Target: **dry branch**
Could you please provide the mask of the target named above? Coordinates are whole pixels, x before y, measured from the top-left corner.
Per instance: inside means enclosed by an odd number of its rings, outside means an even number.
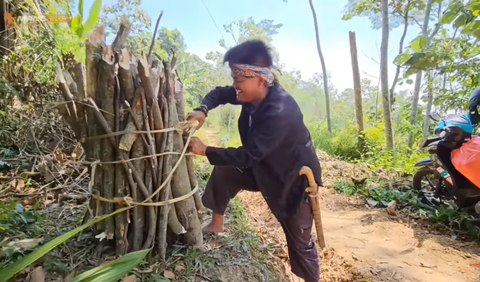
[[[119,30],[113,42],[111,47],[114,53],[120,53],[124,46],[126,42],[128,36],[130,32],[130,26],[131,26],[127,18],[122,18]]]
[[[77,63],[75,66],[74,70],[75,80],[77,85],[78,93],[78,100],[82,101],[83,100],[85,99],[86,95],[86,78],[85,67],[82,63]]]
[[[86,96],[90,99],[96,99],[96,94],[97,76],[98,72],[95,58],[96,54],[100,53],[100,47],[104,45],[104,35],[105,31],[102,25],[92,31],[89,35],[86,44]],[[95,109],[90,106],[87,110],[87,121],[88,127],[87,132],[89,137],[95,136],[101,132],[101,128],[95,121]],[[101,148],[101,140],[90,140],[85,147],[87,158],[95,160],[100,160]],[[93,180],[92,189],[99,191],[103,184],[103,168],[100,166],[95,166],[94,171],[92,168],[91,176]],[[102,215],[101,206],[97,205],[92,200],[91,207],[95,215]],[[104,222],[100,221],[96,226],[97,232],[102,232]]]
[[[171,209],[175,209],[175,206],[171,206],[170,210],[168,206],[159,207],[158,227],[156,236],[157,240],[157,252],[162,260],[165,260],[166,256],[167,240],[167,230],[169,213]],[[162,179],[163,181],[168,180],[164,177],[167,175],[170,175],[173,165],[173,160],[172,156],[168,155],[163,158],[163,171],[159,171],[159,174],[163,176]],[[163,145],[166,151],[173,151],[173,132],[168,132],[164,138],[164,142],[162,142],[162,147]],[[165,187],[161,190],[160,195],[160,200],[165,201],[169,199],[171,192],[170,180],[168,181]],[[168,128],[169,127],[173,127],[173,121],[171,120],[169,111],[165,109],[164,114],[164,120]]]
[[[152,53],[153,48],[156,40],[156,36],[158,28],[159,23],[163,15],[163,9],[157,19],[156,24],[152,38],[152,40],[147,57],[149,61]]]
[[[132,78],[132,74],[130,69],[131,63],[131,54],[125,49],[123,49],[120,57],[118,75],[120,83],[120,90],[124,98],[131,104],[134,97],[135,91],[134,84]]]
[[[133,237],[131,243],[132,247],[132,251],[138,251],[141,247],[143,243],[143,233],[145,217],[145,209],[142,207],[135,207],[133,210]],[[144,145],[141,139],[137,138],[132,147],[131,155],[133,158],[144,155]],[[138,160],[133,162],[133,164],[137,172],[142,174],[138,175],[143,178],[145,169],[144,160]],[[137,191],[137,187],[132,187],[132,196],[135,201],[139,202],[144,199],[139,191]]]
[[[112,48],[108,46],[102,49],[102,58],[99,63],[98,74],[98,79],[96,91],[96,96],[102,109],[107,112],[114,113],[115,111],[114,105],[115,105],[114,95],[115,75],[114,54]],[[103,185],[102,189],[99,189],[102,195],[107,198],[114,198],[115,176],[115,165],[103,165]],[[112,147],[108,139],[104,139],[102,143],[102,155],[101,160],[106,162],[115,160],[115,147]],[[114,238],[114,218],[110,217],[105,220],[106,228],[105,227],[106,238],[110,240]],[[105,115],[105,119],[110,129],[115,127],[115,117],[110,115]],[[105,213],[110,215],[114,210],[114,206],[110,203],[105,203]]]
[[[140,131],[143,126],[143,116],[142,97],[141,92],[143,91],[140,87],[135,95],[133,107],[132,109],[133,113],[129,116],[128,123],[125,129],[126,131],[130,130],[133,131],[138,128]],[[136,140],[139,135],[135,133],[130,133],[123,135],[120,141],[119,148],[124,151],[130,152],[132,146]]]
[[[176,203],[175,206],[180,223],[184,226],[187,231],[184,237],[187,244],[195,248],[200,247],[203,243],[203,237],[200,223],[196,209],[194,200],[191,198],[186,199],[186,200]],[[171,186],[172,193],[174,197],[180,197],[192,191],[188,175],[185,159],[181,159],[179,165],[173,174]],[[168,63],[164,63],[165,74],[167,82],[167,101],[170,118],[173,122],[173,124],[178,124],[178,117],[174,94],[173,82],[173,77],[170,72],[170,67]],[[173,151],[180,151],[184,149],[183,139],[182,136],[174,132],[173,137]]]

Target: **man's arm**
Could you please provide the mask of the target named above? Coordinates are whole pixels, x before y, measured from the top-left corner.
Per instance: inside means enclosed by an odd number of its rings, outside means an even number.
[[[254,139],[249,143],[248,147],[230,148],[225,148],[207,147],[205,154],[212,165],[219,165],[245,167],[251,167],[253,163],[261,162],[264,158],[276,150],[287,134],[291,125],[291,119],[286,117],[280,117],[281,113],[276,112],[262,117],[262,121],[257,130],[255,135],[250,137]]]
[[[207,111],[211,110],[221,105],[229,103],[230,104],[239,104],[239,101],[237,100],[237,96],[235,88],[231,86],[227,86],[225,87],[217,87],[208,93],[203,99],[201,104],[207,108]]]

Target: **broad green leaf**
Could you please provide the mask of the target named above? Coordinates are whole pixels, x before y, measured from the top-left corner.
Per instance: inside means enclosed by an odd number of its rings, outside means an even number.
[[[412,41],[410,45],[410,46],[415,52],[419,52],[423,50],[424,49],[426,45],[428,40],[427,37],[422,35],[423,36],[419,36]]]
[[[448,24],[452,22],[457,16],[459,12],[460,11],[454,11],[450,10],[441,16],[440,20],[440,24]]]
[[[116,282],[137,265],[143,260],[151,249],[148,249],[130,253],[129,253],[107,264],[99,266],[95,268],[85,272],[69,280],[68,282]]]
[[[59,236],[45,244],[41,246],[31,253],[4,269],[0,269],[0,282],[5,282],[7,281],[23,269],[42,257],[54,248],[77,234],[81,231],[109,217],[129,209],[129,207],[120,209],[110,214],[99,217],[64,234]]]
[[[412,57],[408,59],[404,64],[405,65],[412,66],[419,60],[420,60],[424,59],[425,55],[425,53],[415,53],[410,56]]]
[[[82,38],[85,38],[89,32],[93,30],[98,21],[99,16],[101,9],[102,4],[102,0],[95,0],[91,6],[88,18],[83,24],[83,31]]]
[[[77,31],[81,25],[82,23],[81,15],[76,15],[78,16],[73,17],[71,21],[71,27],[72,31]]]
[[[412,83],[413,85],[413,80],[412,79],[408,79],[407,78],[406,83],[411,85]]]
[[[455,21],[453,25],[454,25],[455,28],[458,28],[462,26],[466,23],[467,19],[467,14],[466,16],[463,12]]]
[[[408,53],[404,53],[397,55],[394,61],[395,64],[400,65],[401,65],[409,59],[411,58],[411,55]]]

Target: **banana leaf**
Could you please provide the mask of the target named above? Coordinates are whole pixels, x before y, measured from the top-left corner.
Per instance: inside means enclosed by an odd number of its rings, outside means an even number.
[[[81,231],[105,219],[118,213],[123,212],[131,208],[132,207],[127,207],[118,210],[110,214],[102,216],[98,218],[94,219],[89,222],[74,229],[52,240],[38,248],[34,251],[11,265],[6,266],[5,268],[0,270],[0,282],[6,282],[16,274],[26,267],[33,263],[37,260],[42,257],[54,248],[77,234]]]
[[[143,260],[151,249],[147,249],[140,251],[129,253],[107,264],[99,266],[83,273],[67,281],[69,282],[116,282],[137,265]]]

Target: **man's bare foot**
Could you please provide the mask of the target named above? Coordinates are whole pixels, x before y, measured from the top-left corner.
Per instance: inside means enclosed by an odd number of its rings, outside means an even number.
[[[203,233],[213,233],[215,234],[224,232],[224,216],[220,214],[213,213],[212,217],[212,221],[202,229]]]
[[[209,224],[205,226],[204,226],[202,230],[204,234],[208,233],[212,233],[216,234],[224,232],[224,228],[222,224],[222,226],[218,226],[214,224],[213,225],[213,222]]]

